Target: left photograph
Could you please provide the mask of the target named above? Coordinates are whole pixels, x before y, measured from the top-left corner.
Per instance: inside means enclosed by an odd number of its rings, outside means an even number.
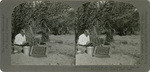
[[[70,5],[63,3],[65,2],[60,2],[42,1],[35,1],[31,2],[23,3],[14,8],[14,12],[13,10],[11,21],[12,25],[12,36],[11,63],[13,65],[75,65],[75,29],[74,31],[75,25],[75,17],[76,15],[74,9],[69,6]]]

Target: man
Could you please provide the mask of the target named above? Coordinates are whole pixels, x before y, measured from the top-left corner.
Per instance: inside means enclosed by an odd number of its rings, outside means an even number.
[[[77,45],[78,49],[78,53],[79,52],[85,53],[86,49],[86,47],[91,45],[89,34],[89,32],[86,28],[84,32],[84,33],[80,35],[77,43],[78,47]]]
[[[22,49],[23,51],[23,46],[27,45],[25,33],[25,30],[21,29],[20,33],[15,36],[14,45],[14,53],[21,53]]]

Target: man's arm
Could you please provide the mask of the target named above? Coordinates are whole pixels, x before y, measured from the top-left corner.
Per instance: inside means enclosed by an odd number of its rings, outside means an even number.
[[[24,39],[23,43],[22,40],[21,40],[19,35],[16,35],[14,42],[14,45],[21,46],[23,46],[27,44],[26,39]]]
[[[83,46],[87,44],[83,42],[85,41],[84,40],[82,36],[79,36],[78,43],[76,44],[80,45],[84,45]]]
[[[19,40],[18,35],[15,36],[14,45],[19,45]]]

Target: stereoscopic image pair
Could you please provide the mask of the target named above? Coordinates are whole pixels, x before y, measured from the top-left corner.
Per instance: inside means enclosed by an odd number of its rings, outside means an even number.
[[[14,65],[139,65],[140,61],[141,48],[140,39],[140,24],[139,19],[140,19],[138,11],[136,7],[131,4],[115,1],[102,1],[84,2],[79,6],[72,6],[68,3],[64,1],[53,2],[51,1],[35,1],[23,3],[14,8],[11,20],[12,28],[11,33],[12,31],[11,64]]]

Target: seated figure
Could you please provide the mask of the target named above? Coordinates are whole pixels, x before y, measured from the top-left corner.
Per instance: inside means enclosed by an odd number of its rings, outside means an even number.
[[[91,44],[89,34],[89,32],[86,28],[84,32],[84,33],[80,35],[77,43],[78,46],[77,47],[78,51],[76,52],[80,52],[85,53],[86,51],[86,47],[90,46]]]
[[[15,36],[14,44],[14,48],[13,52],[16,53],[21,53],[23,49],[23,47],[27,45],[26,37],[25,34],[25,30],[21,29],[20,33]]]

